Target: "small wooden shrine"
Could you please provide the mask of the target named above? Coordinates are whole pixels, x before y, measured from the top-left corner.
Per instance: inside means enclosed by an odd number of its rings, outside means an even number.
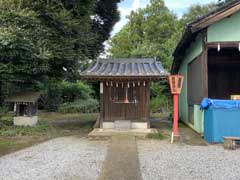
[[[5,101],[10,103],[14,103],[14,115],[15,113],[14,121],[14,125],[23,126],[33,126],[37,124],[38,119],[37,115],[38,105],[38,101],[40,97],[40,92],[21,92],[23,93],[18,93],[12,96],[7,98]]]
[[[81,75],[83,79],[96,81],[100,82],[100,120],[99,127],[106,129],[122,128],[145,129],[150,128],[149,118],[150,114],[150,81],[158,81],[164,79],[169,75],[167,71],[163,68],[160,62],[153,58],[146,58],[142,59],[136,58],[134,59],[98,59],[96,63],[82,73]]]

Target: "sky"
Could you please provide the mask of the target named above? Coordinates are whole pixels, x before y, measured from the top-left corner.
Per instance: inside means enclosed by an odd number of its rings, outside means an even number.
[[[122,27],[126,24],[128,20],[127,20],[126,16],[130,14],[131,11],[135,11],[140,8],[143,8],[147,6],[148,3],[149,5],[150,0],[123,0],[119,5],[118,7],[121,15],[121,18],[119,22],[115,25],[113,30],[111,34],[113,35],[120,31]],[[168,8],[172,11],[179,17],[181,17],[183,14],[187,9],[187,8],[193,4],[206,4],[212,2],[217,2],[217,0],[165,0],[165,3]]]

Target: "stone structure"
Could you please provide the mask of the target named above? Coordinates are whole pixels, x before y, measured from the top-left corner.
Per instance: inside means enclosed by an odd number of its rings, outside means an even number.
[[[6,102],[13,103],[14,103],[14,115],[15,113],[14,120],[14,125],[19,126],[34,126],[37,124],[38,120],[37,114],[38,106],[38,101],[40,97],[40,93],[38,92],[22,92],[24,93],[19,93],[6,99]]]

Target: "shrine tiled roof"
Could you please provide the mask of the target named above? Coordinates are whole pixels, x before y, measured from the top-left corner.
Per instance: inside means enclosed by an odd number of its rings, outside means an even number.
[[[154,79],[167,77],[169,74],[163,67],[161,63],[159,62],[154,58],[127,58],[125,59],[98,59],[97,62],[81,73],[81,77],[88,79],[92,79],[113,78],[127,78],[125,77],[132,78],[147,78]]]
[[[21,93],[16,93],[16,94],[11,96],[5,99],[7,100],[4,101],[9,102],[24,103],[33,103],[37,102],[41,95],[41,93],[39,92],[19,92]]]

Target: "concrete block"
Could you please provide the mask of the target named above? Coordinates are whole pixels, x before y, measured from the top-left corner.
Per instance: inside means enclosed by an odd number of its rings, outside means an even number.
[[[102,125],[103,129],[113,129],[114,127],[114,123],[110,122],[103,122],[103,127]]]
[[[137,122],[133,122],[132,125],[132,127],[130,128],[135,129],[148,129],[148,124],[146,123]]]
[[[115,121],[114,124],[115,129],[131,129],[131,121],[125,120],[118,120],[120,121]]]
[[[14,125],[17,126],[34,126],[36,125],[38,121],[38,117],[36,116],[31,117],[17,116],[18,117],[14,117]]]

